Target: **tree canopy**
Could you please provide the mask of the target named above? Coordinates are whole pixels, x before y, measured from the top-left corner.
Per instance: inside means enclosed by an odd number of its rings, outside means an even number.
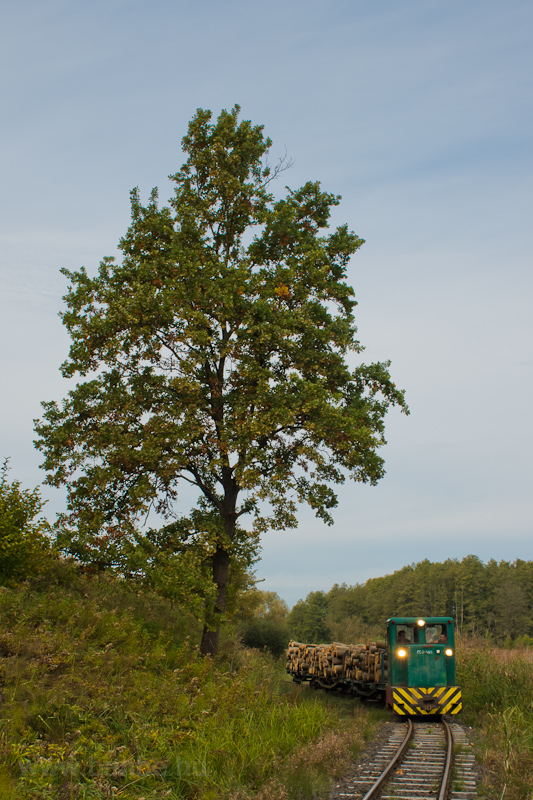
[[[451,615],[455,618],[458,631],[493,638],[497,641],[529,639],[533,634],[533,561],[518,560],[511,562],[490,560],[485,564],[474,554],[460,560],[450,559],[440,563],[427,560],[401,568],[390,575],[369,579],[366,583],[353,586],[335,585],[327,593],[316,591],[296,603],[286,619],[290,635],[303,641],[330,641],[358,642],[370,638],[379,638],[383,635],[385,620],[392,616],[444,616]]]
[[[228,572],[234,549],[266,529],[296,526],[296,505],[306,501],[327,524],[337,500],[333,487],[348,478],[374,484],[384,475],[383,459],[376,453],[384,442],[384,417],[391,404],[407,410],[403,394],[391,380],[388,362],[348,366],[346,355],[362,353],[354,322],[355,293],[346,280],[347,264],[364,241],[343,225],[328,231],[330,211],[340,200],[312,181],[276,200],[269,188],[287,164],[268,165],[270,143],[261,126],[239,118],[239,106],[213,120],[211,111],[197,110],[181,143],[188,159],[172,177],[175,191],[168,205],[160,207],[155,188],[144,206],[136,189],[131,192],[132,223],[120,244],[123,259],[104,258],[94,278],[84,269],[63,272],[71,282],[62,319],[72,339],[69,356],[61,368],[63,375],[78,381],[61,405],[45,402],[43,419],[35,424],[49,484],[68,486],[68,513],[63,520],[77,541],[77,553],[96,538],[102,551],[133,531],[139,519],[151,508],[172,518],[182,480],[195,486],[201,498],[204,532],[209,532],[207,552],[218,594],[206,621],[202,651],[216,652],[218,619],[224,610]],[[237,524],[245,514],[253,519],[248,532]]]

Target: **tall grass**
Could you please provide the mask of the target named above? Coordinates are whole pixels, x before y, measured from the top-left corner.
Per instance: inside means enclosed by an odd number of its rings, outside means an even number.
[[[485,772],[485,785],[492,788],[499,798],[510,800],[533,800],[533,649],[525,647],[514,650],[495,648],[483,640],[461,639],[458,648],[458,682],[462,687],[465,708],[464,719],[474,725],[480,736],[482,761]]]
[[[4,703],[0,704],[0,798],[22,800],[56,798],[187,799],[277,800],[310,798],[344,767],[369,732],[368,714],[344,698],[329,698],[284,682],[282,668],[264,653],[240,649],[228,641],[225,654],[215,660],[200,657],[194,643],[200,634],[198,620],[154,595],[140,594],[111,578],[87,579],[64,566],[38,581],[0,593],[0,676]]]

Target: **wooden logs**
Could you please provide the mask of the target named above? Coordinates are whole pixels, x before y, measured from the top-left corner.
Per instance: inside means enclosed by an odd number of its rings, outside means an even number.
[[[288,672],[303,678],[310,676],[329,682],[334,682],[340,680],[349,680],[366,683],[384,683],[388,678],[386,645],[384,641],[369,642],[362,644],[348,645],[336,642],[328,645],[324,644],[310,644],[291,641],[288,648],[286,668]]]

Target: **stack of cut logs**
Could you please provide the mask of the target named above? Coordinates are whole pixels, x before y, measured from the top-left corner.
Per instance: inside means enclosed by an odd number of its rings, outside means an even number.
[[[290,641],[287,656],[287,672],[298,675],[302,679],[316,679],[320,681],[325,679],[329,684],[333,680],[351,680],[368,683],[379,683],[386,682],[388,677],[388,661],[385,641],[369,642],[365,644],[347,645],[341,643],[323,644],[309,644]]]

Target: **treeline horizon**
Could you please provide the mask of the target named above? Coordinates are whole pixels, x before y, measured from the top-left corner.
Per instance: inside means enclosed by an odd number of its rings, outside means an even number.
[[[394,616],[453,616],[458,633],[482,636],[498,642],[533,644],[533,561],[517,559],[513,562],[490,560],[485,564],[476,555],[469,555],[461,560],[449,559],[443,562],[432,562],[427,559],[405,566],[391,574],[354,585],[336,584],[328,591],[314,591],[295,604],[287,616],[286,622],[291,638],[311,642],[334,641],[354,642],[383,635],[385,619]]]

